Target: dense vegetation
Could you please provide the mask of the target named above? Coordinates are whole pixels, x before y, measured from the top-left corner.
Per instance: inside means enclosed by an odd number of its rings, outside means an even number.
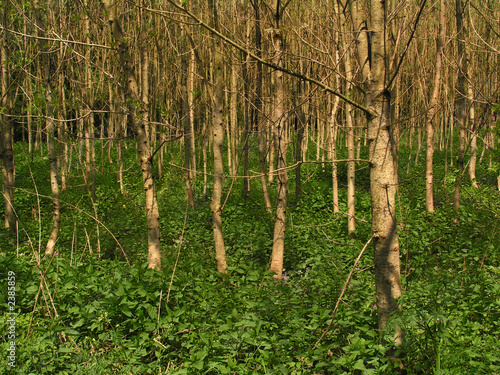
[[[304,195],[297,199],[290,192],[285,259],[285,276],[277,282],[266,273],[272,242],[273,221],[264,208],[258,180],[253,180],[251,194],[246,200],[241,197],[242,181],[236,180],[222,214],[229,267],[227,275],[216,273],[209,202],[198,195],[195,207],[187,209],[182,172],[167,166],[157,184],[162,229],[163,265],[161,272],[146,269],[147,261],[142,187],[133,143],[126,149],[126,194],[122,195],[116,182],[115,166],[97,157],[96,201],[92,201],[84,186],[77,147],[74,151],[67,189],[61,195],[63,206],[61,231],[56,256],[46,258],[43,252],[51,227],[51,205],[47,155],[37,152],[29,156],[20,143],[16,145],[16,211],[19,221],[19,238],[13,238],[5,231],[0,232],[1,307],[6,310],[7,271],[16,272],[17,373],[29,374],[385,374],[400,372],[411,374],[500,374],[500,275],[498,245],[500,241],[500,210],[495,171],[478,169],[479,190],[465,186],[460,211],[451,209],[453,183],[457,172],[448,165],[444,153],[437,152],[435,166],[437,211],[431,215],[424,210],[423,164],[400,167],[398,213],[404,293],[401,312],[393,317],[390,325],[401,324],[407,333],[404,347],[386,347],[377,330],[372,251],[370,246],[357,264],[332,325],[321,341],[316,343],[330,324],[334,307],[357,257],[371,235],[368,169],[359,164],[357,175],[357,240],[348,239],[344,215],[331,211],[331,165],[304,164]],[[7,324],[1,325],[1,373],[6,371]],[[338,165],[341,184],[346,178],[345,164]],[[226,178],[224,191],[227,195],[232,181]],[[170,155],[180,154],[173,144]]]

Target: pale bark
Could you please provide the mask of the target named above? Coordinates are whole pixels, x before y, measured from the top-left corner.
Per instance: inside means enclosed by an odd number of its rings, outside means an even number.
[[[249,148],[251,120],[249,104],[248,100],[250,92],[250,79],[248,69],[250,58],[247,54],[244,54],[244,58],[242,58],[243,65],[242,70],[243,70],[244,92],[244,123],[243,146],[243,172],[244,178],[243,183],[244,185],[242,194],[245,199],[248,195],[251,188],[249,174],[249,160],[250,152]]]
[[[238,125],[238,75],[237,64],[234,60],[231,63],[231,84],[230,115],[230,131],[227,132],[227,153],[228,167],[231,174],[234,175],[237,173],[237,164],[235,154],[236,156],[236,141],[236,132]],[[248,84],[245,82],[245,86]],[[246,185],[246,180],[244,184]]]
[[[223,171],[223,146],[224,138],[223,115],[223,90],[224,86],[223,77],[222,45],[220,40],[214,37],[212,41],[213,64],[212,69],[212,83],[213,87],[212,98],[212,128],[213,146],[214,168],[214,182],[211,199],[211,204],[214,239],[217,267],[218,271],[222,273],[226,273],[227,266],[224,242],[222,228],[222,215],[221,206]],[[218,21],[217,7],[214,0],[209,0],[210,13],[212,26],[217,30],[219,26]]]
[[[385,86],[387,57],[384,35],[386,10],[384,0],[371,0],[368,21],[363,18],[367,10],[362,8],[358,1],[353,1],[351,6],[355,30],[357,34],[357,49],[366,95],[366,106],[372,110],[373,115],[368,117],[368,133],[370,168],[370,185],[372,201],[372,229],[374,237],[374,250],[376,298],[379,327],[380,331],[386,327],[390,315],[398,309],[397,299],[402,295],[400,275],[399,242],[396,228],[395,203],[396,184],[392,148],[393,147],[389,128],[391,124],[390,95]],[[402,343],[402,333],[398,330],[395,335],[395,343]],[[368,39],[367,30],[370,30],[371,40]]]
[[[340,98],[335,96],[333,106],[331,110],[329,122],[329,135],[330,141],[328,158],[331,160],[337,159],[337,141],[338,127],[336,123],[336,119],[337,113],[339,106]],[[332,165],[332,184],[333,212],[338,213],[340,209],[339,207],[338,184],[338,169],[337,164],[335,161]]]
[[[464,7],[463,0],[456,0],[456,15],[457,37],[458,76],[456,89],[458,93],[458,96],[455,116],[457,120],[459,128],[459,145],[457,165],[459,174],[455,183],[455,187],[453,205],[454,209],[458,211],[460,204],[460,195],[462,180],[464,169],[465,143],[465,139],[467,116],[466,106],[467,94],[466,88],[467,84],[465,72],[467,61],[465,46],[465,27],[463,23],[464,13]]]
[[[277,161],[277,198],[273,242],[273,247],[271,257],[271,263],[269,269],[275,273],[274,277],[279,279],[282,277],[285,239],[286,210],[287,206],[288,178],[286,168],[286,155],[287,151],[285,111],[285,96],[284,73],[276,69],[273,73],[275,86],[272,118],[273,128],[273,137]],[[284,42],[280,27],[281,12],[282,12],[280,0],[274,1],[275,23],[272,36],[272,40],[274,51],[274,61],[276,65],[281,66],[283,62]]]
[[[185,27],[183,24],[181,27],[181,65],[183,73],[181,79],[182,113],[181,113],[184,132],[184,177],[186,188],[187,202],[190,207],[194,207],[194,196],[192,183],[191,179],[193,166],[191,165],[192,161],[192,138],[195,135],[191,133],[191,127],[189,103],[188,92],[188,77],[189,73],[188,62],[188,55],[189,51],[187,50],[188,42]]]
[[[53,119],[52,84],[52,78],[50,68],[50,56],[43,41],[39,39],[39,44],[40,50],[44,52],[41,56],[40,69],[42,74],[45,92],[45,129],[47,136],[47,144],[50,167],[50,181],[53,204],[53,216],[52,229],[45,250],[45,254],[49,255],[53,255],[55,251],[55,245],[59,237],[61,213],[61,204],[59,196],[58,173],[57,151],[56,149],[57,141],[55,138],[55,128]],[[40,31],[44,29],[40,5],[37,0],[34,4],[37,25]]]
[[[188,80],[188,94],[189,116],[189,121],[191,137],[190,139],[191,145],[191,176],[192,180],[196,180],[196,156],[195,135],[195,131],[194,124],[195,120],[194,101],[194,90],[196,67],[196,62],[194,48],[191,48],[190,53],[189,69]]]
[[[300,95],[302,92],[302,87],[305,83],[299,81],[297,84],[299,89],[298,91],[299,97],[295,99],[301,102],[297,108],[297,102],[293,103],[296,108],[297,127],[296,131],[297,135],[296,140],[296,150],[295,148],[296,163],[297,165],[295,169],[295,193],[296,197],[302,196],[303,192],[301,182],[301,165],[303,160],[302,157],[302,146],[304,134],[304,129],[306,125],[306,118],[303,107],[304,105],[302,99]]]
[[[347,203],[348,225],[348,234],[351,239],[356,237],[355,231],[356,229],[355,212],[355,163],[353,160],[355,157],[354,133],[352,107],[349,103],[345,103],[346,129],[346,138],[348,157],[349,160],[347,164]],[[345,60],[346,78],[347,76],[346,91],[349,93],[352,88],[352,75],[351,57],[347,51]]]
[[[469,176],[471,181],[471,185],[475,188],[478,188],[477,180],[476,175],[477,153],[477,131],[475,121],[475,110],[474,105],[473,90],[471,85],[469,85],[469,99],[471,103],[469,113],[469,129],[471,138],[470,139],[470,151],[469,172]]]
[[[435,128],[434,123],[436,120],[436,116],[438,109],[439,98],[442,78],[442,65],[445,29],[445,7],[444,0],[441,0],[440,5],[439,30],[436,39],[436,55],[435,72],[433,85],[433,89],[429,103],[429,108],[427,112],[426,135],[426,208],[428,212],[434,212],[433,175],[434,136],[434,132]]]
[[[147,125],[143,120],[146,112],[146,108],[139,94],[139,88],[134,61],[129,52],[129,47],[126,43],[127,39],[123,33],[121,26],[116,14],[116,9],[111,0],[102,0],[107,12],[108,20],[114,42],[118,45],[119,57],[125,77],[127,83],[126,87],[130,105],[128,109],[132,117],[140,165],[142,173],[143,185],[145,196],[145,203],[148,231],[148,255],[149,263],[148,268],[160,270],[161,266],[161,253],[160,238],[159,215],[152,161],[153,156],[150,149],[150,141],[148,137]]]
[[[266,166],[266,160],[268,149],[266,121],[261,115],[262,107],[262,93],[263,67],[261,62],[257,60],[256,65],[257,72],[256,72],[254,110],[254,123],[258,130],[259,168],[260,166],[261,182],[265,206],[268,213],[272,211],[272,206],[269,194],[267,173]],[[262,56],[261,43],[262,37],[261,32],[260,1],[253,2],[255,25],[255,44],[256,54],[260,59]]]

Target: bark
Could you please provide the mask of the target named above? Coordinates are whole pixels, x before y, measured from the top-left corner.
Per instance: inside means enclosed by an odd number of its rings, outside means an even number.
[[[184,177],[186,186],[187,200],[189,206],[194,208],[194,196],[192,183],[191,179],[192,175],[191,171],[193,167],[191,164],[192,162],[192,137],[194,136],[191,132],[191,127],[188,92],[188,76],[189,72],[188,63],[188,55],[189,51],[187,50],[188,42],[185,27],[185,25],[181,25],[181,64],[183,73],[181,79],[182,112],[181,114],[184,132]]]
[[[196,180],[196,156],[195,135],[195,131],[194,124],[195,120],[194,101],[194,88],[196,68],[196,62],[194,48],[191,48],[190,55],[189,67],[188,84],[188,94],[189,116],[189,121],[191,137],[190,136],[191,148],[191,176],[192,180]]]
[[[438,109],[439,98],[442,79],[442,63],[446,20],[445,19],[445,7],[444,0],[441,0],[440,5],[439,30],[436,39],[436,55],[435,72],[432,92],[427,113],[426,133],[426,208],[428,212],[434,212],[433,175],[434,136],[436,116]]]
[[[463,0],[456,0],[456,12],[458,67],[458,71],[457,88],[458,96],[455,116],[457,120],[459,129],[459,145],[457,165],[459,173],[455,185],[453,206],[455,210],[458,210],[460,205],[460,195],[462,180],[464,169],[465,143],[465,135],[467,116],[466,106],[467,94],[466,87],[467,83],[465,73],[467,55],[466,57],[465,42],[465,26],[463,22],[464,14],[464,5]]]
[[[126,38],[123,32],[119,21],[116,15],[116,9],[113,0],[102,0],[106,10],[113,40],[118,46],[120,64],[127,83],[126,88],[126,95],[129,106],[128,110],[132,118],[135,135],[140,166],[142,172],[143,186],[145,194],[145,203],[148,232],[148,257],[149,263],[148,268],[160,270],[161,266],[161,255],[160,236],[159,215],[154,176],[153,160],[153,156],[150,149],[150,142],[147,130],[147,125],[144,121],[146,110],[146,106],[139,94],[139,88],[134,61],[130,53]]]
[[[222,53],[222,46],[221,41],[217,38],[213,37],[212,42],[213,61],[212,74],[212,83],[213,87],[212,100],[212,126],[213,146],[214,168],[214,183],[212,193],[211,204],[214,239],[217,267],[218,271],[222,273],[226,273],[227,266],[224,242],[222,228],[222,216],[221,205],[223,174],[223,143],[224,139],[223,114],[223,91],[224,85]],[[217,8],[215,0],[209,0],[210,13],[212,25],[216,30],[219,28],[218,19]]]
[[[45,250],[45,254],[49,255],[53,255],[55,251],[55,245],[59,236],[61,213],[61,204],[59,196],[58,173],[57,151],[56,146],[57,143],[53,118],[52,85],[52,78],[50,68],[50,55],[45,45],[45,41],[39,40],[39,49],[44,52],[41,56],[40,68],[42,74],[45,91],[45,104],[46,108],[45,119],[45,129],[47,136],[47,144],[50,167],[50,181],[53,204],[53,216],[52,229]],[[44,30],[44,26],[42,18],[41,9],[37,0],[34,5],[37,25],[39,30]]]
[[[284,103],[285,99],[284,73],[276,69],[273,73],[275,87],[272,119],[273,125],[273,137],[277,162],[277,198],[274,230],[273,245],[270,268],[269,269],[276,273],[274,277],[279,279],[282,277],[285,239],[286,210],[287,206],[288,178],[286,168],[286,157],[287,149],[285,111]],[[275,23],[272,37],[272,41],[274,49],[274,63],[281,66],[283,62],[284,42],[280,27],[281,11],[281,5],[279,0],[276,0],[274,4],[275,16]]]
[[[269,214],[271,212],[272,206],[269,194],[266,164],[266,160],[268,149],[267,134],[266,121],[261,118],[262,104],[262,93],[263,67],[261,62],[257,60],[256,65],[255,98],[253,106],[254,110],[254,123],[258,130],[258,140],[259,162],[261,178],[261,182],[266,210]],[[262,42],[260,11],[260,0],[252,2],[254,10],[255,26],[255,44],[256,54],[258,58],[262,58],[261,40]]]
[[[333,107],[332,106],[329,122],[330,122],[329,127],[330,127],[329,132],[330,144],[329,151],[329,159],[334,161],[337,157],[337,143],[338,127],[336,123],[336,119],[337,113],[339,106],[340,98],[335,97]],[[332,163],[332,181],[333,189],[332,187],[333,203],[333,212],[338,213],[340,209],[339,207],[338,186],[338,180],[337,163]]]
[[[235,175],[237,172],[236,150],[235,143],[236,135],[238,124],[238,79],[237,63],[233,60],[231,63],[231,86],[230,93],[231,91],[230,106],[230,129],[227,133],[227,142],[228,146],[227,149],[227,153],[228,167],[231,175]],[[243,195],[245,196],[245,186],[243,191],[244,191]],[[244,86],[247,86],[247,82],[246,81]],[[246,180],[244,184],[246,187]],[[245,91],[247,91],[246,87],[245,87]],[[242,69],[246,69],[246,67]],[[244,75],[245,77],[245,70]]]
[[[2,191],[5,204],[5,228],[9,229],[11,233],[16,234],[16,218],[14,208],[14,194],[15,166],[13,142],[13,131],[12,122],[9,115],[11,111],[11,94],[9,89],[10,83],[10,77],[8,65],[8,55],[7,36],[4,31],[1,41],[0,52],[1,74],[1,106],[3,110],[0,120],[1,121],[0,128],[1,132],[0,145],[0,155],[2,158]],[[2,6],[2,23],[6,25],[8,8],[8,2]]]
[[[356,228],[355,213],[355,161],[348,161],[347,166],[347,197],[348,231],[349,238],[355,238],[356,236],[355,232]],[[346,138],[348,157],[349,160],[353,160],[355,156],[354,130],[353,121],[352,107],[349,103],[345,103],[346,129]],[[347,83],[346,91],[351,92],[352,72],[351,59],[348,51],[345,60]]]
[[[469,85],[469,99],[471,103],[469,113],[469,131],[471,136],[470,143],[470,151],[469,172],[469,176],[471,181],[471,185],[475,188],[479,188],[478,187],[476,176],[477,152],[477,131],[475,121],[475,113],[473,93],[472,87],[473,86]]]
[[[296,138],[296,151],[295,149],[296,163],[297,165],[295,169],[295,194],[297,198],[302,196],[303,192],[301,184],[301,162],[303,161],[302,156],[302,146],[304,134],[304,129],[306,125],[306,117],[303,108],[304,104],[300,95],[302,92],[302,87],[305,83],[299,81],[297,84],[299,88],[299,97],[295,98],[300,102],[296,110],[297,125],[296,126],[297,137]],[[296,107],[297,103],[293,106]]]
[[[244,123],[243,146],[243,172],[244,178],[243,183],[244,185],[242,194],[244,198],[247,198],[251,188],[249,174],[249,148],[250,134],[251,120],[249,104],[248,100],[250,91],[250,84],[248,70],[250,59],[249,55],[245,55],[242,59],[243,63],[243,67],[244,95]]]
[[[395,204],[396,183],[390,131],[391,121],[390,117],[391,111],[390,93],[385,86],[388,72],[386,71],[387,61],[384,33],[386,15],[385,1],[377,0],[370,0],[370,15],[367,21],[362,17],[366,12],[357,1],[353,1],[352,10],[354,25],[357,35],[357,52],[366,94],[366,107],[371,109],[373,115],[367,117],[368,125],[368,137],[370,168],[370,183],[372,207],[372,230],[374,237],[374,251],[376,298],[379,330],[383,330],[386,326],[390,315],[398,309],[397,299],[402,295],[400,275],[399,243],[396,227]],[[395,335],[395,343],[402,343],[402,333],[398,330]],[[370,40],[367,33],[370,29]]]

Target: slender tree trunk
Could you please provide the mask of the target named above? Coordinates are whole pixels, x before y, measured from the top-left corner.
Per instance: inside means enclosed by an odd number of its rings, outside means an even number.
[[[223,91],[224,85],[222,53],[222,46],[221,41],[214,36],[212,43],[213,58],[212,79],[213,88],[212,103],[212,129],[213,143],[214,165],[214,183],[212,193],[211,204],[214,239],[218,272],[226,273],[227,266],[224,242],[222,228],[222,216],[221,205],[223,174],[223,143],[224,139],[223,114]],[[212,26],[218,30],[219,27],[218,20],[217,8],[215,0],[209,0],[210,14]]]
[[[459,96],[457,102],[455,115],[458,122],[459,130],[459,145],[457,165],[459,172],[455,185],[453,206],[455,210],[459,210],[460,200],[460,194],[462,181],[464,170],[465,142],[465,136],[467,116],[466,106],[467,94],[466,88],[467,84],[466,79],[465,72],[467,61],[465,46],[465,26],[463,22],[464,14],[464,5],[463,0],[456,0],[456,14],[457,36],[458,68],[457,91]]]
[[[285,231],[287,200],[288,184],[288,175],[286,169],[287,140],[286,136],[285,101],[284,73],[275,69],[273,73],[275,87],[272,120],[273,124],[273,138],[276,151],[277,165],[277,200],[272,253],[271,258],[270,270],[275,272],[275,278],[281,279],[283,271],[283,263],[285,239]],[[275,21],[275,28],[273,31],[272,39],[274,50],[274,64],[281,66],[283,63],[284,42],[280,27],[281,13],[282,12],[280,0],[274,1]]]
[[[471,183],[474,188],[478,188],[476,176],[477,150],[477,131],[475,121],[475,110],[474,105],[473,90],[471,85],[469,85],[469,99],[471,104],[469,114],[469,129],[471,138],[470,141],[470,154],[469,171],[469,175]]]
[[[45,128],[47,135],[47,144],[50,167],[50,182],[52,194],[53,206],[53,217],[52,230],[46,246],[45,254],[49,255],[53,255],[55,250],[55,245],[59,237],[61,213],[61,205],[59,196],[58,173],[57,151],[56,148],[57,142],[53,117],[52,88],[50,65],[50,55],[45,45],[44,41],[40,39],[39,44],[40,50],[45,52],[41,56],[41,62],[40,66],[45,87],[45,103],[46,107],[45,120]],[[41,9],[37,0],[34,5],[37,21],[37,25],[40,31],[44,29],[44,24],[42,18]]]
[[[10,78],[8,64],[8,55],[7,36],[4,31],[1,41],[0,52],[1,74],[1,105],[4,110],[0,116],[0,128],[1,132],[0,147],[0,155],[2,158],[2,182],[3,194],[5,205],[5,228],[9,228],[11,233],[16,233],[16,218],[14,208],[14,192],[15,166],[13,142],[13,131],[12,122],[9,115],[11,110],[11,94],[9,88],[10,84],[9,82]],[[7,25],[8,2],[2,6],[1,10],[2,24]]]
[[[269,194],[266,161],[268,151],[267,132],[268,131],[266,126],[267,122],[261,115],[262,109],[262,93],[263,67],[261,62],[257,60],[256,65],[255,98],[254,103],[254,123],[258,130],[258,139],[259,163],[264,201],[267,212],[271,213],[272,206]],[[261,41],[262,41],[261,29],[260,0],[252,2],[254,10],[255,28],[255,47],[257,56],[262,57]]]
[[[436,114],[438,110],[438,106],[440,90],[442,78],[442,62],[446,20],[445,17],[445,9],[446,11],[444,0],[440,0],[440,7],[439,30],[436,39],[436,57],[434,81],[433,86],[433,90],[429,104],[429,109],[427,112],[427,118],[426,129],[427,133],[426,144],[426,208],[428,212],[434,212],[433,176],[434,135],[434,123],[436,120]]]
[[[390,94],[385,86],[387,60],[384,30],[386,26],[386,5],[384,0],[370,0],[369,20],[363,20],[362,15],[367,14],[366,9],[362,9],[358,1],[353,1],[352,7],[354,26],[357,33],[357,48],[362,77],[366,85],[366,107],[371,109],[372,115],[368,117],[368,132],[370,171],[370,185],[372,201],[372,230],[374,238],[374,252],[376,296],[379,330],[384,329],[391,314],[398,309],[397,299],[402,295],[400,275],[399,242],[396,228],[395,201],[396,186],[390,129],[391,121],[390,117],[391,109]],[[402,343],[403,339],[401,331],[395,333],[395,343]],[[367,30],[370,30],[370,40]]]
[[[250,58],[248,55],[244,55],[243,59],[243,64],[242,71],[243,69],[244,92],[244,124],[243,147],[243,158],[244,156],[243,165],[244,183],[242,195],[245,199],[249,193],[251,188],[250,184],[249,171],[249,150],[250,134],[251,120],[249,102],[248,98],[250,94],[250,81],[248,68],[249,66]]]
[[[346,138],[348,157],[349,160],[347,164],[347,197],[348,231],[349,238],[356,238],[355,204],[355,163],[353,160],[355,157],[355,151],[354,134],[355,130],[353,124],[352,106],[348,103],[345,103],[346,129]],[[351,85],[353,75],[352,72],[351,58],[348,51],[346,53],[345,63],[347,82],[346,92],[350,92],[352,88]]]
[[[330,152],[329,159],[333,160],[337,159],[337,141],[338,127],[336,123],[337,112],[339,107],[340,98],[335,96],[333,106],[331,110],[329,122],[330,144],[329,148]],[[340,209],[339,207],[338,184],[338,167],[336,161],[332,165],[332,180],[333,212],[338,213]]]
[[[187,51],[188,42],[185,27],[187,26],[183,25],[181,27],[181,64],[183,73],[181,79],[182,109],[182,120],[184,131],[184,176],[186,187],[187,199],[189,207],[194,207],[194,193],[191,179],[192,175],[192,159],[191,155],[193,152],[191,139],[194,135],[191,132],[191,127],[189,103],[188,92],[188,77],[189,73],[188,62],[188,49]]]
[[[160,270],[161,266],[161,254],[160,237],[159,216],[155,182],[154,178],[153,157],[150,148],[150,142],[146,128],[147,124],[144,122],[146,107],[139,94],[139,87],[133,60],[129,51],[129,47],[126,43],[128,39],[124,35],[120,24],[116,14],[116,9],[111,0],[102,0],[107,12],[108,20],[114,42],[118,45],[119,57],[126,80],[127,84],[127,94],[130,99],[129,102],[134,101],[133,105],[129,105],[129,113],[131,114],[134,128],[140,165],[142,173],[143,184],[145,195],[145,203],[148,232],[148,255],[149,263],[148,268]],[[139,108],[136,108],[137,103]]]
[[[195,51],[191,47],[190,53],[189,70],[188,81],[187,83],[188,87],[188,91],[187,95],[189,108],[189,121],[191,137],[190,136],[191,148],[191,179],[194,180],[196,179],[196,157],[195,134],[195,129],[194,125],[195,121],[194,100],[194,90],[196,67]]]
[[[305,83],[304,82],[297,82],[298,87],[299,87],[297,100],[300,104],[295,103],[296,110],[297,116],[296,114],[297,121],[296,130],[297,134],[296,141],[296,151],[295,149],[296,163],[297,165],[295,169],[295,194],[297,198],[302,196],[303,192],[301,184],[301,164],[303,160],[302,157],[303,156],[302,147],[304,133],[304,129],[306,125],[306,119],[303,107],[305,105],[302,98],[300,94],[303,92],[302,88]]]
[[[237,164],[235,155],[236,153],[235,141],[236,137],[236,132],[238,125],[238,95],[239,97],[238,88],[238,77],[237,64],[235,58],[231,63],[231,84],[230,111],[230,129],[227,133],[227,142],[228,146],[227,149],[228,153],[227,157],[228,163],[228,167],[231,175],[235,175],[237,172],[236,168]],[[244,191],[243,195],[245,195],[245,186],[243,191]],[[246,182],[243,184],[246,185]]]

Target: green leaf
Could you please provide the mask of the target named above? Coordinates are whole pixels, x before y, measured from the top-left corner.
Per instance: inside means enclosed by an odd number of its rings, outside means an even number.
[[[366,369],[366,368],[362,359],[360,359],[354,364],[353,369],[356,370],[360,370],[365,371]]]

